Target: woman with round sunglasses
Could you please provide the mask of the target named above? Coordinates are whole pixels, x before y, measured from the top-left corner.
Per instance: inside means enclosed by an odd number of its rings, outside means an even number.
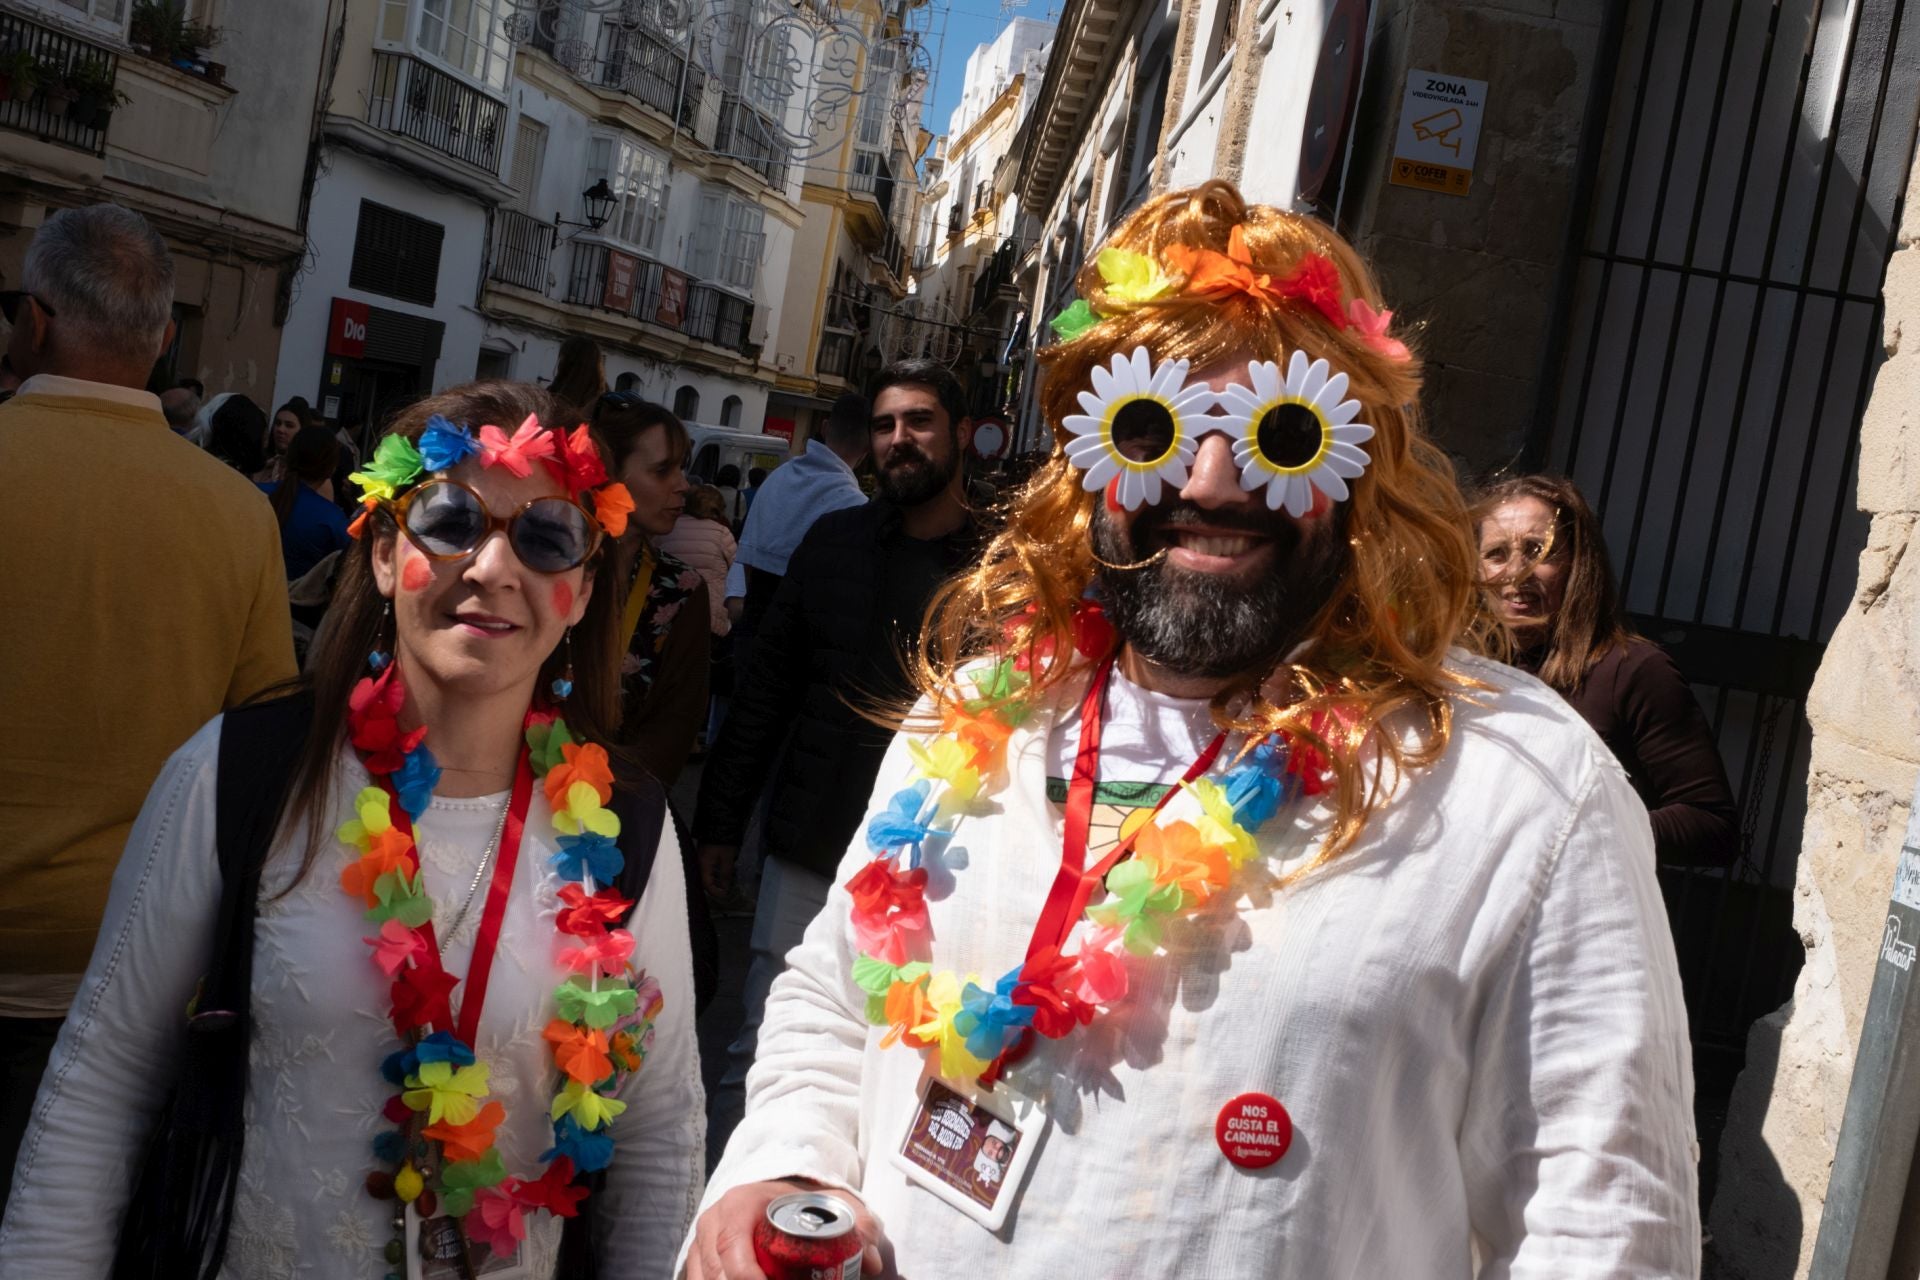
[[[696,568],[660,549],[655,541],[671,531],[683,513],[689,484],[684,468],[690,445],[685,427],[669,409],[628,392],[608,392],[597,401],[592,428],[609,456],[610,470],[631,493],[635,507],[626,531],[609,553],[623,602],[620,621],[623,716],[619,739],[664,784],[671,787],[686,764],[707,711],[711,654],[708,589]]]
[[[699,1190],[700,1101],[683,868],[658,786],[605,747],[619,705],[613,642],[619,593],[609,541],[624,532],[629,501],[584,427],[561,431],[551,397],[526,385],[490,381],[452,390],[407,409],[356,479],[368,496],[340,580],[334,618],[299,685],[282,699],[213,721],[175,754],[153,787],[116,875],[99,943],[38,1095],[0,1239],[0,1273],[52,1277],[116,1275],[116,1229],[129,1220],[119,1256],[144,1255],[143,1274],[353,1277],[618,1275],[666,1276]],[[234,909],[222,896],[223,768],[287,793],[262,842],[259,892],[239,910],[251,923],[251,978],[235,999],[208,956],[229,954]],[[222,750],[222,734],[294,711],[301,727],[276,781]],[[214,1097],[181,1072],[198,1032],[236,1025],[235,1091]],[[193,1113],[225,1112],[238,1135],[195,1138],[180,1150]],[[191,1170],[185,1195],[163,1172]]]

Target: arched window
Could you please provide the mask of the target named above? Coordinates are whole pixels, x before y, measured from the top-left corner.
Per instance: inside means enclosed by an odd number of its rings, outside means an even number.
[[[742,406],[742,399],[737,396],[729,395],[723,400],[721,412],[721,425],[731,428],[739,428]]]
[[[615,389],[623,392],[634,391],[638,389],[639,380],[636,374],[631,372],[626,372],[618,375],[615,385]]]
[[[691,386],[682,386],[675,393],[673,408],[675,415],[684,421],[697,420],[699,409],[699,392]]]

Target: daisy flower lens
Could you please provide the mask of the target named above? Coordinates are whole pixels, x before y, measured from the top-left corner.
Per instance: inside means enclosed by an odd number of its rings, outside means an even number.
[[[1186,483],[1195,449],[1194,434],[1215,397],[1209,386],[1187,384],[1188,361],[1180,360],[1154,363],[1146,348],[1137,346],[1130,355],[1116,354],[1107,366],[1094,365],[1091,376],[1094,389],[1078,393],[1083,414],[1066,416],[1063,425],[1073,438],[1065,445],[1068,461],[1085,472],[1083,486],[1097,492],[1118,479],[1116,500],[1128,511],[1161,500],[1164,487],[1177,490]]]
[[[1214,420],[1234,435],[1235,462],[1242,468],[1241,487],[1250,492],[1266,487],[1266,505],[1297,517],[1307,514],[1315,505],[1315,489],[1337,502],[1350,497],[1346,481],[1358,478],[1371,462],[1362,445],[1375,434],[1372,426],[1355,421],[1362,409],[1359,401],[1345,398],[1349,380],[1345,373],[1333,373],[1326,359],[1311,360],[1298,349],[1292,354],[1284,380],[1276,363],[1263,361],[1248,366],[1253,386],[1229,385],[1217,398],[1226,415]]]

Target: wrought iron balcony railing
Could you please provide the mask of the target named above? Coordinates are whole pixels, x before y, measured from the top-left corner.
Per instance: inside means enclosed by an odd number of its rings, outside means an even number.
[[[603,244],[575,242],[563,300],[571,304],[611,310],[647,323],[678,329],[692,338],[751,355],[749,340],[753,303],[708,284],[689,283],[677,326],[661,315],[669,267],[652,260],[638,257],[629,300],[625,306],[610,305],[607,284],[611,249]]]
[[[605,87],[621,90],[640,102],[679,122],[684,114],[682,97],[689,81],[686,55],[666,40],[646,30],[605,24],[598,59],[589,69],[589,78]]]
[[[553,224],[514,210],[502,209],[497,212],[489,273],[491,279],[542,293],[546,292],[548,267],[555,229]]]
[[[120,59],[108,49],[12,13],[0,12],[0,66],[19,69],[0,69],[0,127],[95,155],[105,154],[107,121],[116,107],[111,98]]]
[[[409,137],[438,152],[498,176],[506,113],[505,104],[455,77],[413,56],[376,50],[366,119],[373,127]]]
[[[715,153],[739,161],[758,172],[773,188],[784,188],[787,180],[788,152],[772,122],[734,93],[723,93],[713,149]]]
[[[856,337],[855,333],[830,330],[823,330],[816,362],[816,372],[820,375],[847,379],[852,363],[852,356]]]

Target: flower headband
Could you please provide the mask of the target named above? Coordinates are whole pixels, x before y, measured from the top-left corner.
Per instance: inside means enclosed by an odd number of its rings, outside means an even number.
[[[1316,489],[1337,502],[1350,496],[1346,481],[1359,478],[1371,461],[1362,445],[1376,434],[1372,426],[1356,421],[1363,407],[1358,400],[1345,399],[1349,376],[1295,349],[1283,380],[1278,363],[1262,361],[1249,364],[1251,386],[1233,383],[1218,393],[1205,383],[1188,383],[1189,361],[1172,359],[1155,365],[1145,347],[1136,347],[1130,355],[1114,354],[1109,366],[1094,365],[1091,390],[1078,393],[1084,414],[1066,416],[1063,425],[1072,436],[1064,449],[1071,464],[1085,472],[1083,487],[1096,492],[1117,481],[1115,500],[1128,511],[1161,500],[1163,489],[1184,487],[1200,436],[1218,431],[1231,436],[1243,491],[1266,489],[1266,505],[1298,517],[1313,509]]]
[[[1337,330],[1355,329],[1363,342],[1390,360],[1405,361],[1411,357],[1405,345],[1387,333],[1393,311],[1376,311],[1366,299],[1356,297],[1342,304],[1342,288],[1337,268],[1324,254],[1307,253],[1292,273],[1276,282],[1270,274],[1255,272],[1242,225],[1230,229],[1227,253],[1177,243],[1166,246],[1162,254],[1165,264],[1186,277],[1180,294],[1215,299],[1241,294],[1262,302],[1293,301],[1317,311]],[[1174,289],[1174,280],[1144,254],[1108,247],[1095,257],[1107,300],[1134,307],[1155,300]],[[1077,299],[1049,323],[1059,340],[1071,342],[1107,316],[1096,312],[1085,299]]]
[[[368,514],[381,502],[390,500],[428,474],[448,470],[469,456],[478,456],[484,469],[499,466],[518,477],[528,477],[535,461],[543,462],[576,503],[590,494],[593,519],[608,536],[621,537],[635,504],[624,485],[610,480],[588,428],[582,424],[570,433],[541,425],[531,413],[510,437],[500,426],[483,424],[477,433],[438,414],[431,416],[417,443],[395,433],[382,438],[369,465],[347,477],[363,489],[363,511],[349,527],[353,536],[360,537]]]

